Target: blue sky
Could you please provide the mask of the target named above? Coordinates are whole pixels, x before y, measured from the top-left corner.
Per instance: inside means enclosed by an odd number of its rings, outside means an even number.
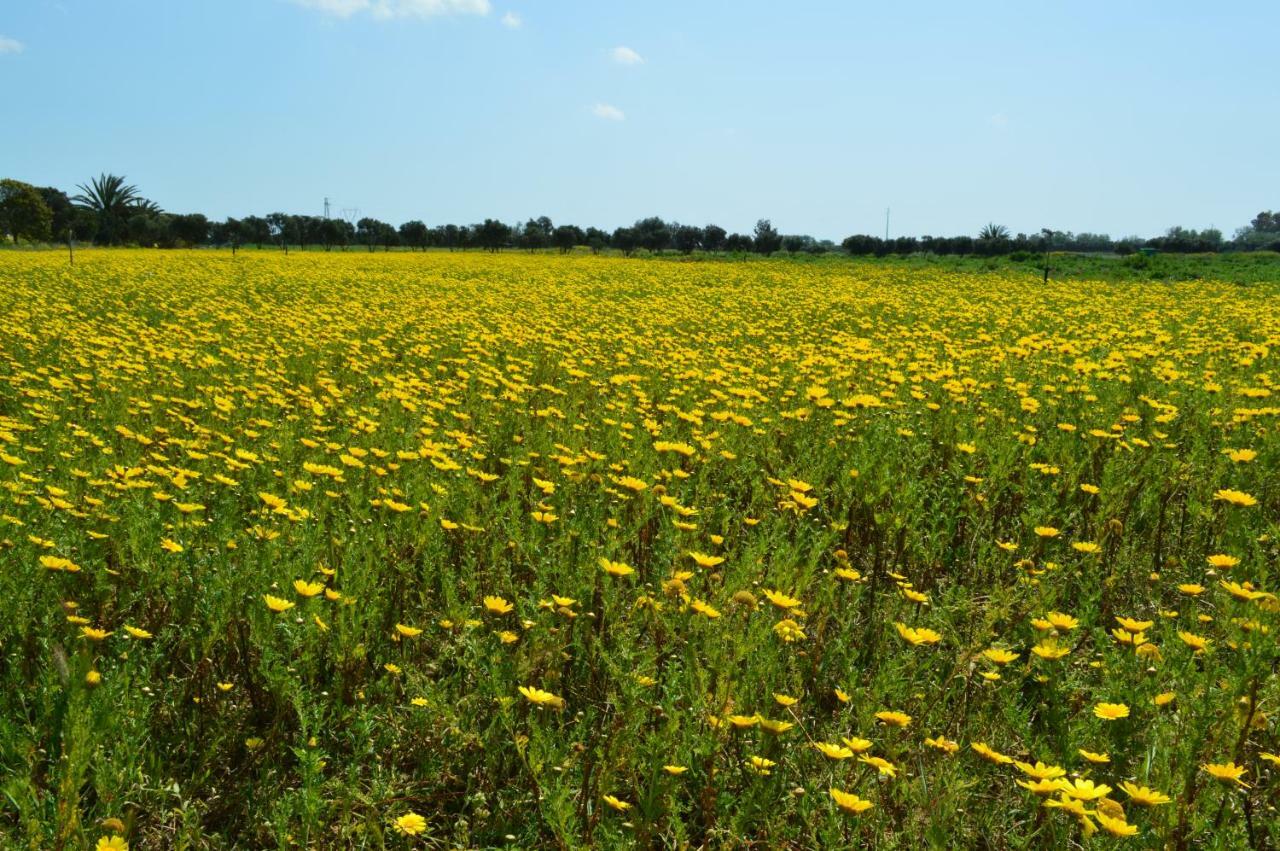
[[[1280,207],[1280,90],[1275,73],[1280,2],[1250,2],[875,2],[848,0],[647,0],[5,0],[0,6],[0,175],[68,189],[103,170],[124,174],[167,210],[223,216],[278,211],[319,214],[326,194],[334,205],[397,223],[418,217],[431,224],[536,217],[612,228],[647,215],[744,231],[766,216],[782,231],[832,238],[883,231],[887,206],[893,234],[973,234],[989,220],[1029,233],[1042,228],[1153,236],[1173,224],[1231,232],[1260,210]]]

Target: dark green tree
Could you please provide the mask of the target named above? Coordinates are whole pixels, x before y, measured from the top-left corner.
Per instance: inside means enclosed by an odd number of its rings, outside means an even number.
[[[0,180],[0,234],[7,234],[15,240],[23,239],[34,242],[48,242],[52,235],[53,213],[39,191],[32,185],[10,179]]]
[[[476,237],[479,246],[495,254],[510,241],[512,229],[509,225],[494,219],[487,219],[476,228],[477,232]]]
[[[622,251],[626,257],[630,257],[634,252],[639,243],[635,229],[620,227],[613,232],[611,239],[612,246]]]
[[[636,222],[632,229],[635,235],[638,245],[652,252],[659,252],[669,247],[671,242],[671,230],[667,223],[658,217],[649,217]]]
[[[709,252],[716,252],[724,249],[725,242],[727,235],[725,229],[713,224],[708,224],[703,229],[701,242],[703,250]]]
[[[198,213],[172,215],[170,227],[173,240],[176,244],[190,248],[204,244],[209,237],[210,223],[205,215]]]
[[[778,251],[782,245],[782,239],[778,232],[772,225],[770,219],[761,219],[756,222],[753,241],[754,249],[757,253],[768,255]]]
[[[412,220],[402,224],[399,229],[400,242],[414,250],[425,250],[429,242],[430,232],[429,228],[420,220]]]
[[[686,225],[677,225],[673,232],[672,241],[676,249],[686,255],[690,254],[701,245],[703,230],[697,227]]]
[[[573,225],[562,225],[554,229],[552,236],[552,241],[562,254],[566,254],[585,240],[585,235],[581,229]]]

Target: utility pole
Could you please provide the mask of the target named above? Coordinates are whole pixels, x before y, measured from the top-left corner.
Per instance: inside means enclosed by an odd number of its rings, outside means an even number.
[[[330,218],[330,201],[327,195],[324,199],[324,212],[323,216],[326,220]]]
[[[886,206],[885,233],[885,242],[887,243],[889,239],[890,223],[890,208]]]
[[[1043,283],[1047,285],[1049,277],[1049,255],[1052,238],[1055,232],[1045,227],[1042,231],[1042,236],[1044,243],[1044,260]]]
[[[70,265],[74,266],[73,234],[72,225],[68,225],[67,234],[67,243],[69,254]]]

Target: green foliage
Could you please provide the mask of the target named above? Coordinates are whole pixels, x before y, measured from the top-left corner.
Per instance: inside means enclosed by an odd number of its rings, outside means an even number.
[[[7,234],[16,241],[44,242],[50,240],[53,214],[49,206],[35,187],[12,179],[2,179],[0,183],[0,236]]]

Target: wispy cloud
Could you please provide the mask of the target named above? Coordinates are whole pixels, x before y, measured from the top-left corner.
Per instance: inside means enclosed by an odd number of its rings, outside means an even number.
[[[21,53],[25,48],[24,44],[18,40],[0,35],[0,54]]]
[[[490,0],[292,0],[295,4],[337,17],[346,18],[359,14],[367,14],[377,19],[386,20],[398,18],[425,18],[452,15],[487,15],[491,10]]]
[[[609,52],[614,62],[623,65],[635,65],[642,64],[644,60],[639,53],[629,47],[623,46],[616,46]]]
[[[521,27],[523,23],[522,19],[518,13],[507,11],[501,19],[501,23],[506,27],[510,29],[517,29]]]
[[[1001,129],[1006,128],[1009,123],[1009,119],[1007,115],[1001,111],[990,116],[989,121],[990,125],[996,128]]]
[[[593,114],[602,119],[613,121],[621,121],[625,120],[625,114],[619,109],[612,105],[604,103],[597,103],[592,109]]]

